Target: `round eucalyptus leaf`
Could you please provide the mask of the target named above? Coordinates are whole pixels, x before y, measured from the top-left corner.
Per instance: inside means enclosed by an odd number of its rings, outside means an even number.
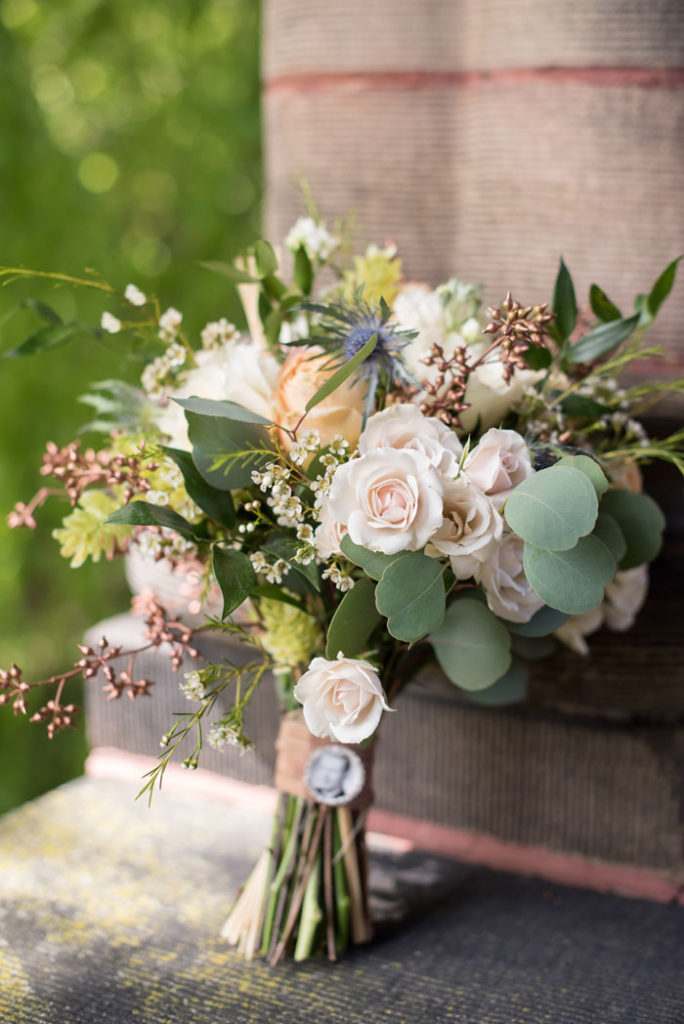
[[[616,569],[616,562],[605,544],[592,535],[580,539],[573,549],[562,551],[552,551],[525,544],[523,556],[523,567],[529,583],[546,604],[568,614],[579,614],[591,611],[601,604],[605,587],[613,579]]]
[[[442,625],[431,634],[429,638],[440,666],[451,681],[460,687],[469,691],[477,691],[485,689],[507,672],[511,662],[511,637],[504,625],[485,605],[476,599],[465,597],[456,600],[448,607]]]
[[[530,544],[555,551],[564,551],[574,547],[578,539],[590,533],[595,523],[598,511],[598,501],[593,484],[584,472],[566,465],[557,464],[534,474],[519,484],[506,500],[504,511],[505,518],[512,530]]]
[[[581,471],[590,479],[599,500],[608,488],[608,481],[599,464],[592,458],[586,455],[567,455],[562,457],[557,465],[562,466],[567,466]]]
[[[482,690],[469,692],[469,698],[480,705],[491,706],[502,706],[517,703],[526,697],[528,678],[529,674],[526,665],[514,657],[508,671],[490,686]]]
[[[602,510],[603,506],[601,506],[596,525],[593,532],[593,536],[597,537],[609,550],[617,563],[619,564],[625,555],[627,548],[625,537],[616,519],[612,516]]]
[[[375,591],[376,609],[387,618],[388,631],[394,638],[408,642],[415,642],[439,626],[444,618],[446,598],[443,576],[443,564],[418,552],[408,552],[391,563],[384,571]]]
[[[601,503],[601,512],[607,514],[615,519],[624,537],[626,544],[626,551],[620,561],[619,566],[621,570],[629,569],[653,560],[658,553],[662,544],[662,535],[665,525],[665,519],[658,505],[647,495],[622,489],[611,489],[604,496]]]
[[[563,625],[567,620],[568,614],[545,605],[531,617],[527,623],[509,623],[508,628],[511,633],[518,636],[531,638],[548,636]]]

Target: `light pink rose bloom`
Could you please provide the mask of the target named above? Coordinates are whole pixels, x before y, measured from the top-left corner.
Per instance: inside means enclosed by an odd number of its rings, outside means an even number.
[[[443,523],[443,483],[440,474],[431,466],[428,457],[416,451],[389,448],[372,451],[341,466],[336,470],[328,496],[329,511],[339,524],[346,525],[352,541],[370,550],[391,554],[406,550],[421,550]]]
[[[335,661],[319,657],[313,659],[309,668],[301,677],[294,688],[294,696],[302,704],[305,721],[312,734],[321,738],[331,737],[341,743],[359,743],[372,735],[379,723],[383,710],[389,710],[379,677],[371,664],[367,660],[346,658],[340,653]]]
[[[503,503],[512,490],[533,473],[529,451],[524,440],[516,431],[491,428],[483,435],[478,444],[469,454],[464,465],[464,471],[476,486],[498,507]]]
[[[445,481],[444,502],[444,522],[439,531],[432,537],[430,545],[439,552],[449,556],[453,572],[457,579],[467,579],[474,574],[503,533],[503,519],[492,503],[466,476],[462,475],[458,479]]]
[[[440,421],[433,417],[426,417],[416,406],[409,404],[397,404],[377,413],[370,417],[359,439],[359,451],[364,454],[374,449],[387,448],[416,451],[425,455],[433,467],[446,475],[455,476],[462,451],[462,445],[456,434]]]
[[[479,564],[476,578],[483,587],[490,610],[503,619],[514,622],[527,622],[545,604],[532,588],[524,572],[523,565],[523,540],[514,533],[506,533],[488,554],[487,560]]]
[[[314,543],[318,557],[323,560],[327,560],[331,555],[340,553],[342,539],[347,533],[346,526],[335,519],[330,512],[329,503],[325,501],[320,510],[320,522],[314,533]]]

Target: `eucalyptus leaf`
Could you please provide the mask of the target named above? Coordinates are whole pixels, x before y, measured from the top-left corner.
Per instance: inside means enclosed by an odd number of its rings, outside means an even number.
[[[546,604],[570,615],[592,611],[602,602],[604,589],[613,579],[616,569],[616,563],[609,550],[599,539],[590,535],[580,539],[572,550],[552,551],[525,544],[523,555],[523,567],[529,583]]]
[[[507,672],[491,685],[483,690],[469,692],[469,698],[476,703],[485,706],[503,706],[517,703],[523,700],[526,696],[529,673],[527,668],[518,658],[513,658],[511,665]]]
[[[651,317],[655,318],[660,307],[669,294],[674,284],[678,265],[683,256],[680,256],[671,262],[658,278],[654,284],[648,296],[647,303]]]
[[[333,660],[341,650],[346,657],[355,657],[366,650],[369,638],[381,619],[375,604],[375,586],[372,580],[364,578],[357,581],[352,589],[345,594],[334,614],[328,629],[326,648],[326,657]]]
[[[376,606],[379,612],[387,618],[387,627],[391,636],[408,643],[415,642],[439,627],[445,617],[446,597],[443,575],[443,566],[438,560],[429,558],[420,552],[406,552],[401,555],[385,569],[375,591]]]
[[[623,318],[621,312],[608,297],[604,291],[597,285],[592,283],[590,287],[589,296],[591,307],[598,319],[605,323]]]
[[[600,507],[599,514],[593,534],[606,546],[619,566],[627,551],[627,543],[624,535],[616,519]]]
[[[233,501],[229,491],[217,490],[206,482],[195,465],[191,453],[183,450],[170,447],[161,448],[173,461],[181,471],[186,491],[199,508],[217,523],[229,529],[233,529],[236,524],[236,516]]]
[[[257,583],[256,575],[249,557],[243,552],[237,549],[225,548],[215,544],[212,549],[212,564],[214,575],[221,590],[224,602],[222,616],[223,620],[249,597]]]
[[[568,620],[568,614],[548,606],[544,606],[536,612],[528,622],[522,623],[515,623],[511,622],[507,624],[510,632],[518,636],[534,638],[547,636],[563,625]]]
[[[447,608],[443,624],[428,637],[434,649],[438,662],[450,680],[460,687],[469,691],[481,691],[490,686],[510,669],[511,661],[511,637],[504,625],[483,603],[472,598],[463,597],[455,600]]]
[[[589,456],[580,454],[581,455],[566,455],[562,457],[557,465],[577,469],[585,474],[591,482],[599,500],[608,488],[608,481],[603,471],[597,461]]]
[[[554,288],[552,307],[556,317],[554,324],[564,340],[570,337],[575,326],[577,317],[577,308],[575,292],[572,278],[562,258],[561,258]]]
[[[518,635],[512,635],[512,648],[513,654],[528,661],[544,660],[554,653],[557,648],[557,643],[553,636],[535,637],[526,637]]]
[[[340,547],[343,553],[353,564],[363,569],[366,574],[375,580],[379,580],[388,566],[401,557],[401,553],[389,555],[378,552],[374,552],[352,542],[347,533],[342,539]]]
[[[226,400],[213,400],[193,396],[173,400],[186,411],[206,416],[234,420],[240,422],[267,425],[272,425],[270,420],[236,403]]]
[[[517,486],[507,499],[504,508],[504,515],[509,526],[524,540],[538,547],[559,551],[573,548],[579,538],[591,532],[597,517],[598,503],[593,484],[584,472],[566,465],[557,464],[530,476]]]
[[[340,387],[372,353],[377,346],[378,336],[375,332],[360,350],[347,362],[342,366],[321,386],[307,403],[304,409],[307,413]]]
[[[194,540],[198,539],[197,528],[172,509],[165,506],[158,506],[142,500],[135,500],[118,509],[109,516],[106,522],[113,525],[158,526],[170,529]]]
[[[611,489],[606,493],[601,502],[600,511],[610,516],[615,520],[623,535],[626,543],[626,551],[620,561],[619,566],[621,570],[629,569],[653,560],[657,555],[662,545],[662,534],[666,524],[663,514],[656,502],[647,495],[622,489]]]
[[[639,313],[633,316],[605,323],[595,328],[570,347],[570,364],[575,365],[593,362],[608,354],[625,341],[634,331],[638,325],[640,318]]]
[[[199,414],[186,410],[189,438],[193,448],[192,454],[193,460],[203,479],[218,490],[227,491],[249,485],[252,481],[251,473],[274,459],[275,454],[268,434],[262,426],[253,423]]]

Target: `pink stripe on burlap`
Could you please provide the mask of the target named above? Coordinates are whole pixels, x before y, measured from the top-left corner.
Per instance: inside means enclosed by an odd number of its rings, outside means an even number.
[[[574,67],[533,67],[496,70],[438,71],[324,72],[308,72],[277,75],[264,81],[263,90],[268,93],[283,91],[311,93],[326,90],[413,90],[440,87],[464,88],[489,84],[522,83],[537,81],[552,83],[575,83],[602,87],[629,86],[640,88],[674,90],[684,88],[684,68],[674,68],[580,66]]]
[[[534,876],[554,882],[663,902],[684,902],[683,887],[675,885],[671,878],[656,872],[559,852],[549,849],[507,842],[485,834],[443,826],[372,808],[368,820],[371,845],[388,847],[406,851],[416,849],[499,870]],[[164,790],[174,794],[213,801],[220,804],[261,806],[266,814],[272,812],[276,803],[276,791],[268,787],[249,784],[202,769],[190,773],[173,762],[168,766],[164,778]],[[137,783],[156,763],[155,759],[110,748],[93,748],[85,763],[85,774],[91,777]]]

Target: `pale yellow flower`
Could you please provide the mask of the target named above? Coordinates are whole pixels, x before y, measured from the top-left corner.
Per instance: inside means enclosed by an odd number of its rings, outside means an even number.
[[[123,546],[132,533],[132,527],[105,525],[106,518],[123,503],[119,500],[111,497],[101,490],[84,491],[79,500],[79,503],[63,521],[63,527],[53,530],[53,536],[61,545],[60,554],[66,558],[71,558],[71,567],[80,567],[89,556],[93,562],[98,562],[103,554],[112,555]]]

